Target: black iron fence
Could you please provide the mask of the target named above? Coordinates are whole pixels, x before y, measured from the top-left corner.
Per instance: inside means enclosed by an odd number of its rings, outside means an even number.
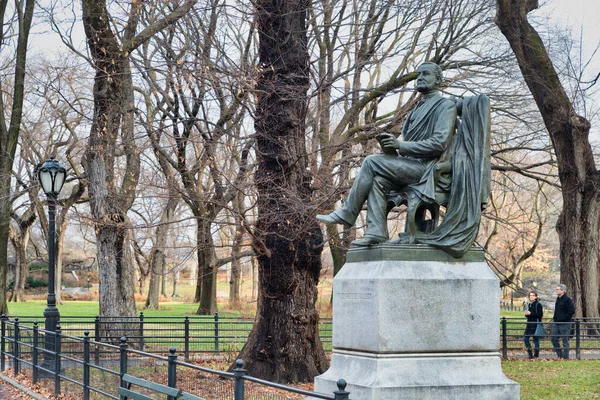
[[[190,359],[202,353],[237,353],[244,344],[254,322],[250,319],[197,316],[177,317],[145,317],[141,313],[139,317],[121,317],[117,318],[61,317],[60,328],[55,334],[38,328],[37,317],[9,318],[5,316],[1,317],[0,370],[13,369],[14,374],[29,373],[33,382],[52,380],[54,392],[82,393],[84,398],[117,398],[116,389],[123,384],[120,378],[126,373],[141,376],[166,385],[175,385],[188,393],[203,393],[209,385],[212,399],[232,399],[237,388],[246,383],[246,394],[260,391],[260,385],[276,387],[293,395],[327,399],[342,399],[348,397],[342,384],[334,395],[316,394],[264,381],[245,375],[242,364],[233,372],[219,371],[190,364]],[[574,319],[569,337],[572,359],[600,358],[600,318]],[[526,323],[525,319],[503,317],[500,321],[500,352],[503,358],[523,357],[525,353],[523,339]],[[554,357],[552,339],[563,339],[551,334],[552,321],[543,320],[548,332],[540,341],[541,357]],[[320,323],[321,339],[326,350],[331,350],[331,319],[323,319]],[[303,398],[272,395],[263,397],[259,394],[252,394],[251,399],[272,399]],[[190,375],[189,371],[194,371],[196,380],[183,379]],[[180,371],[182,379],[173,379]]]
[[[241,360],[237,360],[232,373],[203,367],[179,360],[175,347],[171,346],[166,356],[134,349],[125,337],[120,338],[118,345],[91,339],[89,330],[83,330],[82,337],[69,335],[62,326],[58,326],[56,332],[44,331],[35,321],[30,327],[16,318],[12,321],[4,316],[0,322],[0,370],[4,371],[10,366],[15,376],[21,373],[29,375],[34,384],[41,382],[50,383],[55,397],[62,393],[85,399],[119,399],[118,389],[127,385],[123,378],[125,374],[142,377],[147,380],[165,385],[207,399],[263,400],[300,399],[308,396],[315,399],[338,400],[349,399],[345,381],[338,381],[338,390],[330,394],[317,393],[263,380],[247,375]],[[280,394],[265,393],[264,387],[276,388]],[[47,336],[54,340],[50,350],[47,346]]]
[[[245,343],[254,323],[254,319],[234,317],[222,317],[216,313],[212,316],[156,317],[146,316],[141,312],[139,316],[125,317],[78,317],[60,316],[60,323],[64,335],[83,337],[84,331],[89,331],[94,341],[118,345],[121,337],[126,336],[130,347],[150,353],[166,353],[171,346],[181,350],[186,361],[193,359],[194,354],[205,353],[239,352]],[[320,338],[325,351],[331,351],[332,333],[331,318],[322,318],[319,323]],[[31,326],[42,317],[19,316],[20,324]],[[96,354],[101,351],[95,350]]]
[[[570,357],[578,359],[587,358],[600,358],[600,318],[576,318],[573,322],[569,323],[570,333],[567,337],[570,348]],[[503,359],[519,356],[523,355],[525,350],[524,339],[524,333],[526,326],[526,321],[522,318],[513,318],[501,317],[501,351]],[[542,357],[554,357],[554,350],[553,339],[563,344],[563,336],[555,335],[552,334],[552,326],[555,324],[561,324],[565,325],[565,323],[555,323],[549,320],[542,321],[546,329],[546,333],[545,337],[539,340],[540,346],[540,353]],[[531,346],[533,346],[533,336],[530,339]]]
[[[77,317],[61,316],[60,322],[63,335],[83,338],[85,330],[90,332],[90,338],[96,342],[119,345],[121,336],[128,337],[128,346],[142,352],[164,354],[168,353],[170,347],[176,347],[186,362],[206,353],[226,353],[237,354],[245,343],[253,324],[253,319],[232,317],[222,317],[217,314],[210,316],[160,317],[149,317],[140,312],[140,316],[126,317]],[[570,344],[572,357],[582,358],[600,358],[600,319],[596,318],[575,319],[571,326]],[[501,352],[504,358],[521,355],[524,353],[523,335],[526,324],[524,318],[503,317],[501,321]],[[320,338],[326,351],[332,351],[332,319],[322,318],[319,323]],[[553,348],[550,331],[552,321],[544,320],[548,333],[545,338],[540,341],[542,354],[551,355]],[[42,317],[19,317],[20,326],[31,326]],[[96,361],[102,358],[104,349],[96,345],[92,351],[92,356]]]

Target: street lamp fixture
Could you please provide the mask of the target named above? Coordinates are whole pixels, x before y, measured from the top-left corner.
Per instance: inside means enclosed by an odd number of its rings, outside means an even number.
[[[38,178],[43,190],[48,198],[57,198],[62,188],[66,178],[66,170],[60,165],[58,161],[52,157],[44,163],[38,170]]]
[[[49,224],[48,241],[48,287],[47,306],[44,312],[45,324],[45,330],[52,333],[45,335],[45,348],[46,350],[42,367],[48,370],[53,370],[54,366],[54,357],[52,353],[55,349],[55,334],[57,325],[60,318],[59,310],[56,306],[55,279],[55,261],[56,256],[55,227],[55,214],[58,197],[66,178],[66,170],[52,157],[41,166],[38,171],[38,179],[47,197],[48,203],[48,220]]]

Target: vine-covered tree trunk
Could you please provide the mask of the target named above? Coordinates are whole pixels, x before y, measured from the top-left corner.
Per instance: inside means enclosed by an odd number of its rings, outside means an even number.
[[[309,85],[309,58],[307,50],[306,19],[308,0],[287,1],[261,0],[256,2],[259,37],[259,52],[261,73],[256,86],[257,107],[255,119],[257,166],[255,181],[258,193],[258,215],[254,247],[258,252],[259,282],[257,313],[254,326],[240,355],[251,375],[281,382],[312,381],[314,376],[325,371],[328,365],[318,334],[318,313],[315,307],[318,280],[321,269],[322,233],[314,217],[314,210],[310,207],[311,199],[310,179],[305,144],[305,120],[307,109],[307,92]]]
[[[563,207],[557,226],[560,243],[561,281],[566,284],[576,306],[576,316],[600,317],[599,301],[600,287],[599,273],[600,237],[600,176],[595,164],[589,140],[590,123],[586,118],[577,114],[561,83],[540,37],[527,20],[527,14],[538,7],[538,0],[497,0],[497,25],[510,44],[525,80],[540,111],[551,139],[557,159],[563,199]]]

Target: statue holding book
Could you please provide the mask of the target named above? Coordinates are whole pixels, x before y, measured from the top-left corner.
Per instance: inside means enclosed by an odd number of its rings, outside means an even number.
[[[410,232],[390,242],[397,243],[424,243],[439,247],[456,257],[460,257],[472,245],[477,233],[482,209],[485,205],[489,191],[489,101],[486,95],[466,98],[457,103],[440,95],[439,89],[443,79],[441,67],[428,61],[417,68],[416,89],[422,96],[415,108],[409,114],[401,131],[402,141],[389,132],[376,136],[383,150],[383,154],[371,155],[366,158],[342,207],[326,215],[317,215],[317,219],[324,223],[350,226],[354,224],[366,200],[367,203],[367,226],[364,236],[354,241],[352,246],[370,246],[388,241],[387,224],[387,215],[390,209],[390,194],[399,191],[408,194],[417,209],[422,204],[445,205],[448,210],[441,224],[421,232]],[[462,123],[456,119],[458,114],[462,114]],[[439,193],[449,194],[440,199]]]

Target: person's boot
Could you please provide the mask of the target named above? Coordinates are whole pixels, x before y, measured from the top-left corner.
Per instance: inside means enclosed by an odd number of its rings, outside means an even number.
[[[531,350],[529,349],[527,349],[528,357],[528,359],[532,359],[533,358],[533,354]]]
[[[534,354],[534,358],[539,358],[539,354],[540,350],[539,349],[535,349]]]
[[[558,358],[562,358],[563,357],[562,352],[562,350],[558,349],[556,350],[555,350],[557,354]]]
[[[564,350],[563,355],[564,359],[569,359],[569,350]]]

